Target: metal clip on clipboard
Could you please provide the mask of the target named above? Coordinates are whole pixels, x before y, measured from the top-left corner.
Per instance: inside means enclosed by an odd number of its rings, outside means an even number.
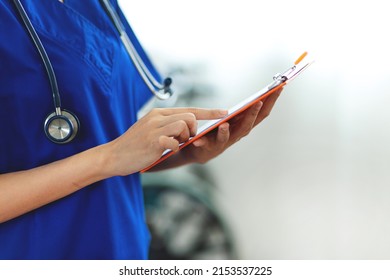
[[[283,83],[290,81],[295,78],[298,74],[309,66],[313,61],[311,61],[305,64],[300,68],[297,71],[297,67],[303,60],[307,55],[307,52],[304,52],[294,63],[294,65],[282,73],[278,73],[273,76],[273,78],[274,82],[268,86],[268,90],[270,90]]]

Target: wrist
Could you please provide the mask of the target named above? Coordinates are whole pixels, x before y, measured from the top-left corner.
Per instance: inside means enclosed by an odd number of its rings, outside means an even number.
[[[111,177],[118,176],[126,176],[135,172],[140,171],[136,169],[138,165],[137,166],[136,156],[134,156],[135,152],[128,148],[124,154],[123,147],[120,146],[122,145],[117,139],[110,142],[96,147],[96,155],[99,172],[104,179]]]
[[[115,176],[120,175],[115,172],[115,164],[117,161],[115,158],[115,154],[110,143],[106,143],[95,147],[92,149],[94,154],[92,164],[96,174],[101,180]]]

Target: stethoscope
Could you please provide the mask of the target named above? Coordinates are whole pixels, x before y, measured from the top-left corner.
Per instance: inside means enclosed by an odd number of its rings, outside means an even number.
[[[55,111],[48,115],[44,123],[44,130],[47,137],[53,142],[59,144],[64,144],[69,142],[74,139],[78,132],[80,127],[80,122],[76,115],[70,111],[61,108],[61,100],[56,77],[50,60],[40,39],[23,6],[19,0],[12,0],[15,5],[32,40],[40,55],[46,70],[50,84],[55,108]],[[150,72],[139,55],[127,34],[118,14],[116,12],[109,0],[101,0],[101,4],[114,24],[120,36],[120,38],[138,72],[151,92],[158,98],[163,100],[167,99],[172,95],[172,91],[170,87],[172,81],[170,77],[165,78],[162,84],[158,82]]]

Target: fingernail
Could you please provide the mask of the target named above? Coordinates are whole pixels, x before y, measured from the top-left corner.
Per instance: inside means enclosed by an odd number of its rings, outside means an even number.
[[[219,128],[221,132],[225,133],[229,131],[229,127],[228,123],[223,123],[225,124],[222,124]]]
[[[255,109],[260,110],[263,104],[263,102],[259,101],[261,102],[256,103],[255,108]]]
[[[226,127],[222,127],[220,128],[221,132],[226,133],[228,130],[228,128]]]
[[[219,110],[219,114],[222,116],[224,116],[228,114],[228,110]]]
[[[196,140],[198,141],[194,141],[193,144],[195,147],[200,147],[202,143],[201,142],[200,140]]]

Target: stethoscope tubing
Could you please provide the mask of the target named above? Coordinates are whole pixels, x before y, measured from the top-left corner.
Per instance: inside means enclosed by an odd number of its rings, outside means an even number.
[[[130,39],[127,34],[125,28],[122,23],[119,16],[112,5],[109,0],[101,0],[102,4],[113,23],[119,34],[121,40],[124,46],[134,65],[141,76],[145,83],[153,94],[158,98],[164,100],[169,98],[172,94],[170,89],[171,79],[169,78],[164,79],[164,84],[159,83],[151,73],[144,63]]]
[[[60,113],[61,101],[57,81],[51,62],[44,47],[27,14],[19,0],[12,0],[19,13],[31,37],[34,44],[40,55],[47,73],[49,80],[53,97],[54,105],[56,109],[57,114]]]

